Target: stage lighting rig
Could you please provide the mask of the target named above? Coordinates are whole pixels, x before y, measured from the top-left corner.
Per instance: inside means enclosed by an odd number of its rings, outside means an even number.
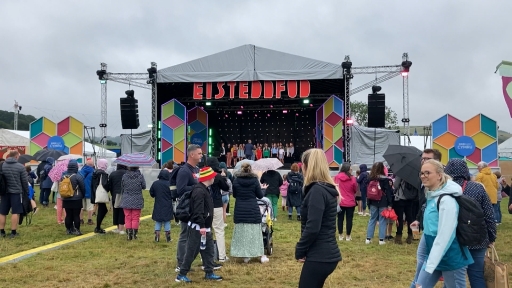
[[[375,94],[381,91],[382,89],[382,87],[380,86],[375,85],[373,86],[372,87],[372,93]]]
[[[125,93],[128,99],[129,98],[134,98],[134,90],[128,90],[126,91],[125,92]]]

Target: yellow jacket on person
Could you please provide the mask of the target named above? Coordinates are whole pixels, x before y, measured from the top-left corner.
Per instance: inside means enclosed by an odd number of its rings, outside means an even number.
[[[490,167],[484,167],[477,175],[475,179],[475,181],[481,183],[484,187],[489,197],[492,204],[497,204],[497,193],[498,187],[497,176],[491,171]]]

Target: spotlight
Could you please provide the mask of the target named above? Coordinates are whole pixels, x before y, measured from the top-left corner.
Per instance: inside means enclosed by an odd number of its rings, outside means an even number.
[[[126,96],[129,98],[134,98],[134,91],[132,90],[128,90],[126,91],[125,92]]]
[[[310,100],[308,99],[304,99],[303,102],[305,104],[309,104],[310,102]]]
[[[273,105],[270,105],[270,108],[273,108]]]
[[[270,114],[267,114],[268,117],[270,117]]]
[[[313,107],[313,104],[308,105],[311,107]]]
[[[348,125],[352,125],[354,122],[354,120],[352,119],[347,119],[346,124]]]
[[[407,77],[411,66],[412,66],[412,62],[408,60],[406,60],[401,63],[402,68],[401,73],[401,74],[403,77]]]
[[[239,107],[242,109],[245,107],[241,106]]]
[[[157,69],[156,67],[152,67],[147,69],[149,75],[149,79],[154,79],[155,77],[156,72],[157,74]]]
[[[299,116],[298,112],[297,114],[296,112],[296,116]]]
[[[255,117],[257,117],[257,114],[255,114]]]
[[[237,114],[240,114],[238,115],[242,114],[242,111],[237,111]]]
[[[288,111],[287,110],[283,110],[283,113],[288,113]]]
[[[382,88],[379,86],[374,85],[373,87],[372,85],[372,93],[375,94],[381,91]]]
[[[207,106],[211,106],[211,102],[206,102],[205,105]]]

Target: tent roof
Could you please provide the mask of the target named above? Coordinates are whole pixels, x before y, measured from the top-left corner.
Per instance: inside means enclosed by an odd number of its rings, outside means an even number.
[[[0,145],[15,146],[30,146],[30,131],[11,130],[5,129],[0,129]],[[84,141],[85,154],[88,156],[92,155],[93,151],[96,151],[98,154],[103,148],[92,144],[88,142]],[[107,158],[112,158],[117,156],[117,153],[105,149],[105,154]],[[12,143],[16,143],[13,139],[18,139],[20,144],[9,144]],[[8,136],[7,140],[11,141],[13,142],[4,142],[6,136]]]
[[[254,45],[248,44],[194,60],[159,70],[157,76],[157,83],[184,82],[215,82],[238,81],[277,80],[304,80],[327,79],[339,79],[343,78],[343,73],[341,65],[316,60],[286,53],[260,47]]]

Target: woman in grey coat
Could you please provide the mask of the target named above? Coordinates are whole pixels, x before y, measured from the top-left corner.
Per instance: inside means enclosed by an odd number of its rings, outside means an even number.
[[[122,182],[122,197],[120,206],[123,210],[125,215],[125,224],[128,240],[137,239],[137,235],[139,226],[141,211],[144,207],[144,200],[142,192],[146,187],[146,182],[138,167],[130,167],[128,171],[123,175]]]

